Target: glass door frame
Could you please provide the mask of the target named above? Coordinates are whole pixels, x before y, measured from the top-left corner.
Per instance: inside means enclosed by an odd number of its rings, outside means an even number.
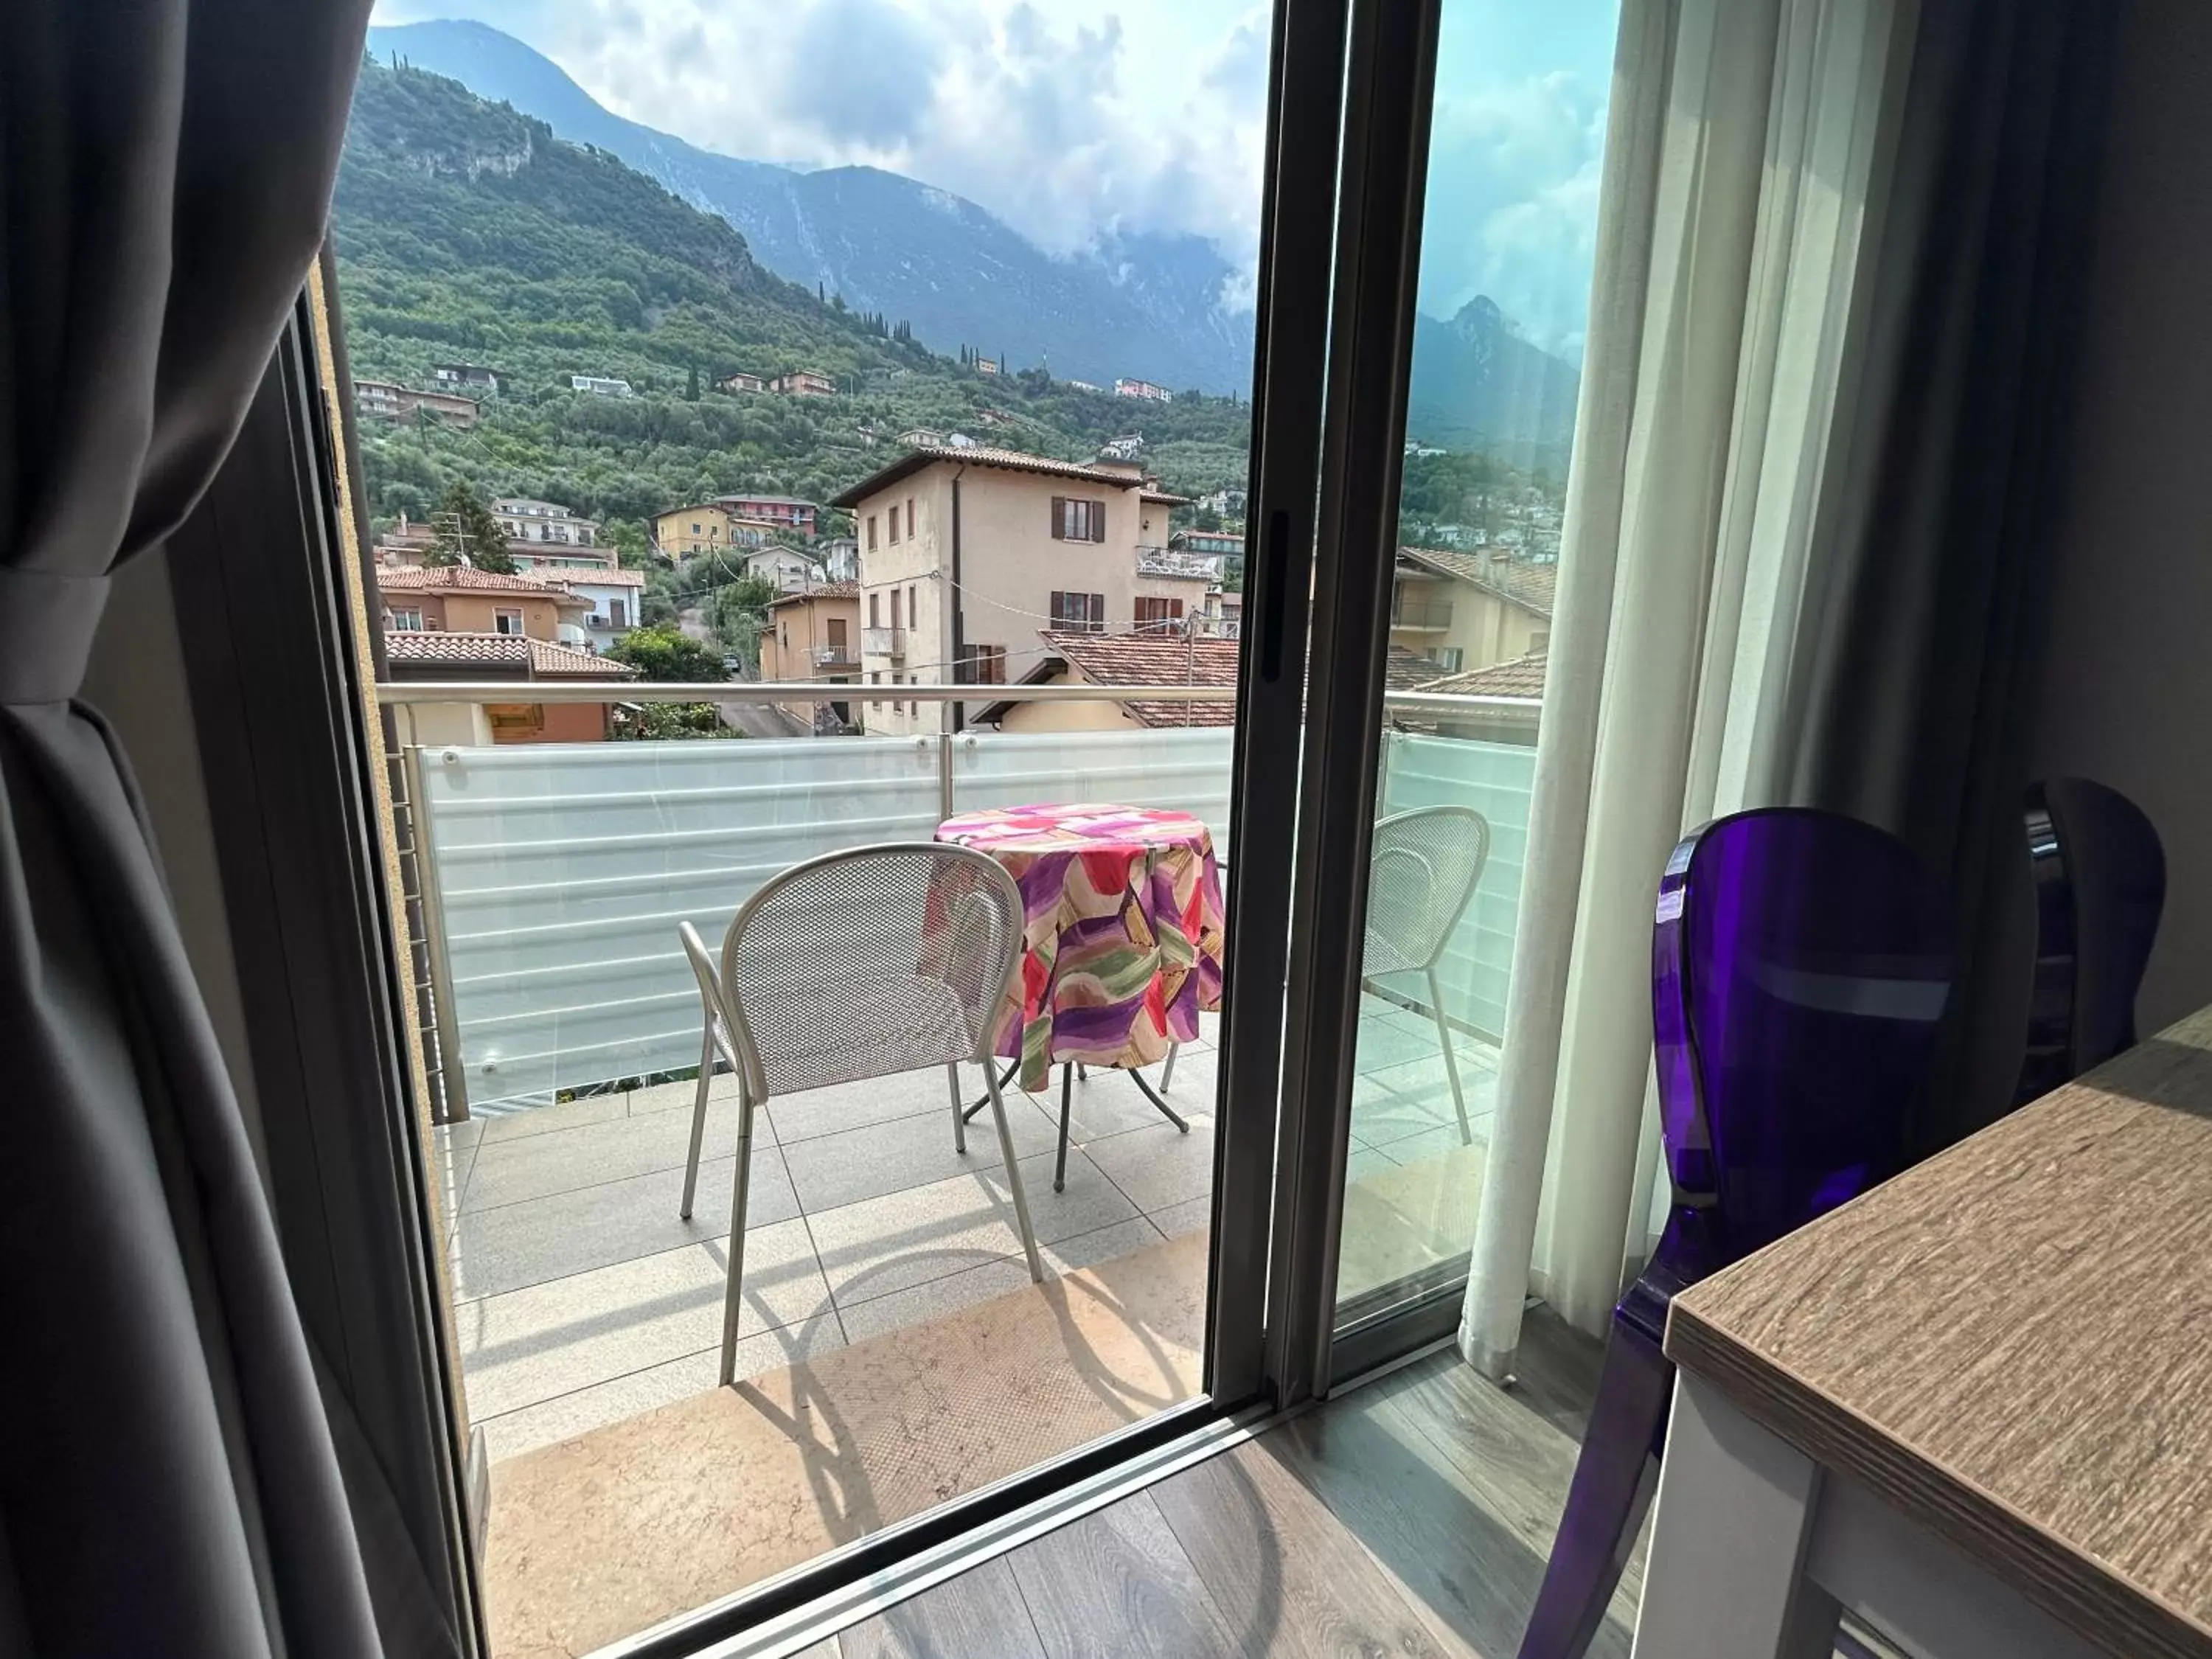
[[[1284,1053],[1280,1156],[1278,1159],[1267,1370],[1280,1404],[1324,1395],[1335,1378],[1353,1375],[1436,1336],[1434,1312],[1416,1327],[1395,1316],[1376,1321],[1340,1346],[1334,1316],[1363,975],[1361,960],[1372,829],[1379,787],[1383,695],[1441,0],[1353,0],[1349,27],[1329,350],[1312,576],[1314,609],[1300,778],[1285,1028],[1297,1036]]]

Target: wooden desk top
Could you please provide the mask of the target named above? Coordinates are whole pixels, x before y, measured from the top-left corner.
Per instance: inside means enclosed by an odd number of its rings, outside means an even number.
[[[1674,1299],[1665,1350],[1756,1419],[1958,1545],[2022,1595],[2115,1656],[2212,1656],[2212,1010],[2209,1008]]]

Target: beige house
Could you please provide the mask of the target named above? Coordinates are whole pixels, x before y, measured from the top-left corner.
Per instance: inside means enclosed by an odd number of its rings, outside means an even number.
[[[859,584],[846,580],[786,595],[771,605],[760,648],[761,677],[769,682],[830,681],[842,684],[857,681],[860,672]],[[805,702],[780,705],[816,732],[835,727],[820,718],[817,710],[829,709],[836,726],[856,724],[852,703],[821,704]]]
[[[1471,672],[1523,656],[1548,646],[1557,566],[1516,560],[1500,548],[1467,552],[1401,547],[1397,561],[1389,640],[1393,646],[1431,660],[1446,673]]]
[[[1176,624],[1203,600],[1207,584],[1200,578],[1141,571],[1139,549],[1164,549],[1168,514],[1176,503],[1133,464],[1068,462],[986,447],[918,447],[836,497],[830,504],[852,512],[860,545],[864,725],[873,733],[945,730],[945,707],[898,696],[891,687],[966,680],[987,684],[1018,678],[1038,654],[1031,642],[1040,628],[1115,635]]]
[[[572,592],[547,577],[489,572],[465,566],[417,567],[379,565],[374,568],[386,630],[395,633],[447,632],[520,636],[589,649],[586,620],[593,611],[593,600]]]

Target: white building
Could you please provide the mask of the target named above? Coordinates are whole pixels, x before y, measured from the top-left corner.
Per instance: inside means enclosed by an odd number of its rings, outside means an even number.
[[[744,553],[738,561],[748,573],[767,578],[783,593],[822,585],[825,579],[822,568],[809,556],[789,548],[770,544],[761,546]]]
[[[528,498],[503,498],[494,501],[490,511],[508,538],[539,544],[593,547],[599,523],[572,513],[570,509],[559,504]]]
[[[605,396],[629,398],[634,395],[633,389],[626,379],[575,374],[571,374],[570,380],[572,391]]]
[[[641,572],[611,568],[588,571],[569,570],[545,574],[572,594],[592,603],[592,611],[580,621],[593,651],[603,653],[639,623],[639,611],[645,579]]]
[[[1172,402],[1173,393],[1164,386],[1145,380],[1121,377],[1115,381],[1115,395],[1128,398],[1139,398],[1164,403]]]

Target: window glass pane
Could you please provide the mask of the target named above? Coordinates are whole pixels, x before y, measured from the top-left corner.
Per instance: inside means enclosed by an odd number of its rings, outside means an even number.
[[[1339,1273],[1339,1322],[1381,1315],[1426,1295],[1456,1295],[1472,1243],[1504,1017],[1564,506],[1589,302],[1604,119],[1618,17],[1617,0],[1573,0],[1537,8],[1446,0],[1442,21],[1406,432],[1384,714]],[[1392,706],[1391,694],[1415,691],[1485,698],[1458,709]]]

